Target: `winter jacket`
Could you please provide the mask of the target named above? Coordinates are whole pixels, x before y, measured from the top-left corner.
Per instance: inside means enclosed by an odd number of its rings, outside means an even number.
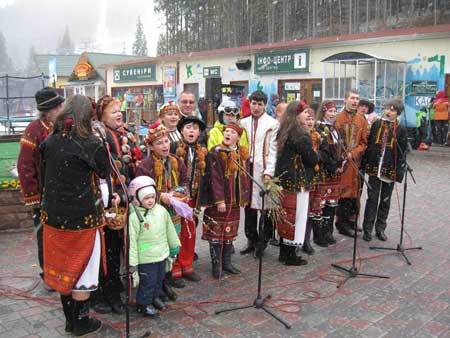
[[[417,128],[426,127],[427,125],[427,112],[421,110],[416,112],[416,126]]]
[[[167,210],[159,204],[155,204],[152,209],[147,209],[140,207],[137,208],[145,219],[141,224],[135,212],[131,213],[129,217],[130,243],[129,262],[130,266],[135,266],[139,264],[144,264],[160,262],[169,257],[170,250],[180,248],[181,244],[170,216]]]
[[[315,171],[314,167],[318,164],[319,156],[313,148],[311,137],[306,133],[299,137],[289,137],[281,154],[279,152],[276,164],[275,176],[279,177],[281,186],[286,190],[294,192],[299,192],[303,190],[309,190],[312,188]]]
[[[25,130],[23,135],[20,140],[20,149],[17,166],[24,203],[27,205],[32,205],[39,206],[41,197],[40,181],[40,168],[41,154],[39,148],[40,144],[43,143],[49,134],[51,128],[48,120],[39,119],[30,123]]]
[[[63,230],[74,230],[94,228],[104,225],[103,212],[103,207],[98,186],[98,177],[105,178],[110,175],[110,165],[106,150],[97,137],[92,135],[87,138],[81,138],[75,135],[67,135],[59,133],[50,135],[40,147],[42,152],[42,176],[43,188],[41,223]]]
[[[436,97],[433,102],[433,108],[435,111],[434,120],[449,120],[449,102],[445,95],[445,91],[439,90],[436,96]]]
[[[368,146],[364,156],[365,168],[365,172],[370,176],[375,176],[387,179],[393,181],[401,182],[404,175],[404,156],[407,149],[407,132],[406,128],[398,123],[398,121],[393,122],[389,122],[383,119],[379,119],[373,123],[368,140]],[[386,137],[384,137],[386,131]]]
[[[238,168],[232,173],[227,173],[228,159],[228,154],[217,151],[220,149],[231,149],[223,145],[217,145],[208,154],[206,164],[207,164],[205,176],[203,178],[201,198],[201,202],[202,206],[216,206],[221,203],[225,203],[228,205],[239,205],[243,207],[248,204],[250,188],[249,184],[249,180],[245,172]],[[243,159],[239,156],[236,156],[236,160],[244,169],[248,171],[248,160]],[[244,146],[239,147],[244,150],[248,154]],[[234,153],[239,155],[239,151]]]
[[[344,109],[337,115],[335,123],[335,128],[338,132],[341,139],[344,145],[346,152],[351,152],[352,156],[352,160],[342,174],[340,182],[343,190],[344,190],[341,196],[343,198],[359,198],[359,188],[358,171],[361,160],[367,146],[367,136],[368,122],[360,115],[356,113],[352,113],[348,112]]]

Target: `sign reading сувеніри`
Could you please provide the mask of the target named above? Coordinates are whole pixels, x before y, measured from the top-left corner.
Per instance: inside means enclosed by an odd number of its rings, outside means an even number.
[[[113,81],[117,83],[118,82],[122,82],[145,81],[156,81],[156,64],[141,64],[143,65],[123,66],[125,67],[115,68],[114,71]]]

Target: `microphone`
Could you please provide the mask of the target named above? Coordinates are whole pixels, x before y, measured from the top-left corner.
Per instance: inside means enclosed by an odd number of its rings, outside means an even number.
[[[216,151],[217,152],[229,153],[233,151],[230,149],[221,148],[217,148]]]
[[[101,121],[95,120],[96,121],[92,121],[91,124],[93,129],[98,132],[98,133],[104,142],[106,139],[106,134],[104,129],[105,127],[103,123]]]

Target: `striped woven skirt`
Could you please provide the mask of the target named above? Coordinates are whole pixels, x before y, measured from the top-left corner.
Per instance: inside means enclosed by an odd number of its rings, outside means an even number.
[[[301,245],[304,241],[308,213],[309,197],[309,192],[295,192],[283,190],[282,203],[282,208],[284,212],[284,216],[277,224],[277,230],[280,237],[283,238],[283,243],[289,245]]]
[[[238,233],[239,224],[240,218],[240,207],[236,205],[226,205],[226,212],[222,213],[217,211],[217,206],[207,208],[204,213],[203,222],[203,228],[202,239],[210,241],[231,241],[235,239]]]
[[[100,230],[95,228],[91,229],[71,231],[61,230],[52,227],[48,225],[44,225],[43,232],[44,256],[44,279],[46,284],[55,290],[62,294],[69,294],[73,291],[91,291],[96,289],[98,284],[98,278],[101,255],[102,247],[104,248],[104,241],[100,239]]]
[[[323,201],[330,205],[335,206],[338,204],[339,199],[342,192],[342,189],[340,183],[340,178],[332,178],[334,179],[329,179],[324,182],[318,184],[317,186],[317,190]]]

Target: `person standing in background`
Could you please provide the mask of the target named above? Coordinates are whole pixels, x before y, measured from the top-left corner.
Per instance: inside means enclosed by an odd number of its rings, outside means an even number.
[[[361,187],[361,181],[359,177],[359,169],[361,160],[367,146],[367,140],[368,122],[361,115],[357,113],[357,109],[359,102],[359,90],[353,89],[346,93],[344,102],[346,107],[336,117],[335,127],[342,141],[346,154],[347,165],[340,179],[341,188],[343,189],[338,207],[336,211],[337,220],[336,221],[336,227],[341,234],[351,237],[355,237],[355,226],[357,222],[359,211],[359,203]]]
[[[433,102],[433,108],[435,112],[434,119],[435,127],[436,133],[435,131],[436,138],[434,142],[441,146],[448,145],[448,134],[449,120],[450,110],[448,98],[445,95],[445,91],[439,90],[437,93],[435,98]]]
[[[405,170],[405,163],[407,147],[407,131],[405,127],[401,125],[397,119],[404,109],[403,102],[394,99],[387,103],[383,117],[375,121],[372,126],[370,132],[367,149],[364,155],[365,171],[369,177],[369,184],[371,188],[367,190],[367,200],[364,214],[363,231],[364,229],[363,238],[366,241],[371,241],[373,228],[374,226],[377,238],[382,241],[386,241],[387,237],[385,233],[390,206],[391,197],[395,182],[402,182]]]
[[[221,144],[224,138],[224,130],[226,126],[229,122],[237,123],[239,116],[239,110],[234,101],[228,99],[224,99],[218,108],[218,114],[219,119],[215,123],[213,128],[209,132],[207,144],[207,149],[210,150],[215,146]],[[240,138],[239,144],[244,146],[248,148],[248,139],[245,130]]]
[[[268,115],[274,118],[276,118],[276,112],[275,114],[276,107],[280,101],[279,97],[278,95],[274,93],[275,94],[271,94],[269,99],[266,105],[266,108],[265,108]]]
[[[257,90],[251,94],[250,99],[251,116],[241,120],[241,125],[246,131],[249,140],[250,166],[249,172],[260,186],[269,186],[274,175],[277,153],[277,142],[276,140],[279,124],[276,120],[265,112],[265,106],[267,102],[267,97],[264,92]],[[265,217],[264,233],[258,233],[258,212],[266,212],[273,207],[272,201],[266,196],[264,203],[264,210],[262,207],[262,199],[260,195],[260,189],[257,184],[253,183],[251,185],[250,201],[249,206],[245,208],[245,233],[248,240],[247,246],[239,253],[246,254],[256,251],[256,256],[262,255],[273,232],[273,223],[270,217]],[[256,244],[262,245],[256,248]]]
[[[178,105],[174,101],[170,101],[159,108],[159,118],[166,129],[168,133],[168,135],[170,142],[171,152],[175,154],[176,146],[177,142],[183,138],[177,128],[177,125],[180,120],[182,116],[181,111]]]
[[[42,271],[44,266],[43,259],[43,232],[40,220],[41,185],[40,178],[40,169],[41,155],[39,147],[52,131],[53,125],[59,112],[63,109],[64,98],[57,93],[56,90],[50,87],[46,87],[36,92],[35,97],[37,108],[39,111],[39,118],[29,124],[20,140],[20,149],[17,166],[22,194],[25,205],[33,208],[33,220],[36,230],[39,264]],[[44,282],[44,286],[50,291],[52,289],[48,289]],[[43,278],[43,272],[39,273]]]
[[[317,119],[316,130],[327,139],[329,145],[330,155],[330,160],[323,165],[324,173],[324,181],[318,184],[317,188],[323,192],[324,203],[322,209],[323,234],[323,238],[329,245],[337,243],[333,236],[335,213],[339,200],[341,191],[340,184],[340,176],[344,170],[342,155],[343,151],[339,137],[339,133],[335,130],[336,112],[336,104],[331,101],[324,101],[319,109]]]

